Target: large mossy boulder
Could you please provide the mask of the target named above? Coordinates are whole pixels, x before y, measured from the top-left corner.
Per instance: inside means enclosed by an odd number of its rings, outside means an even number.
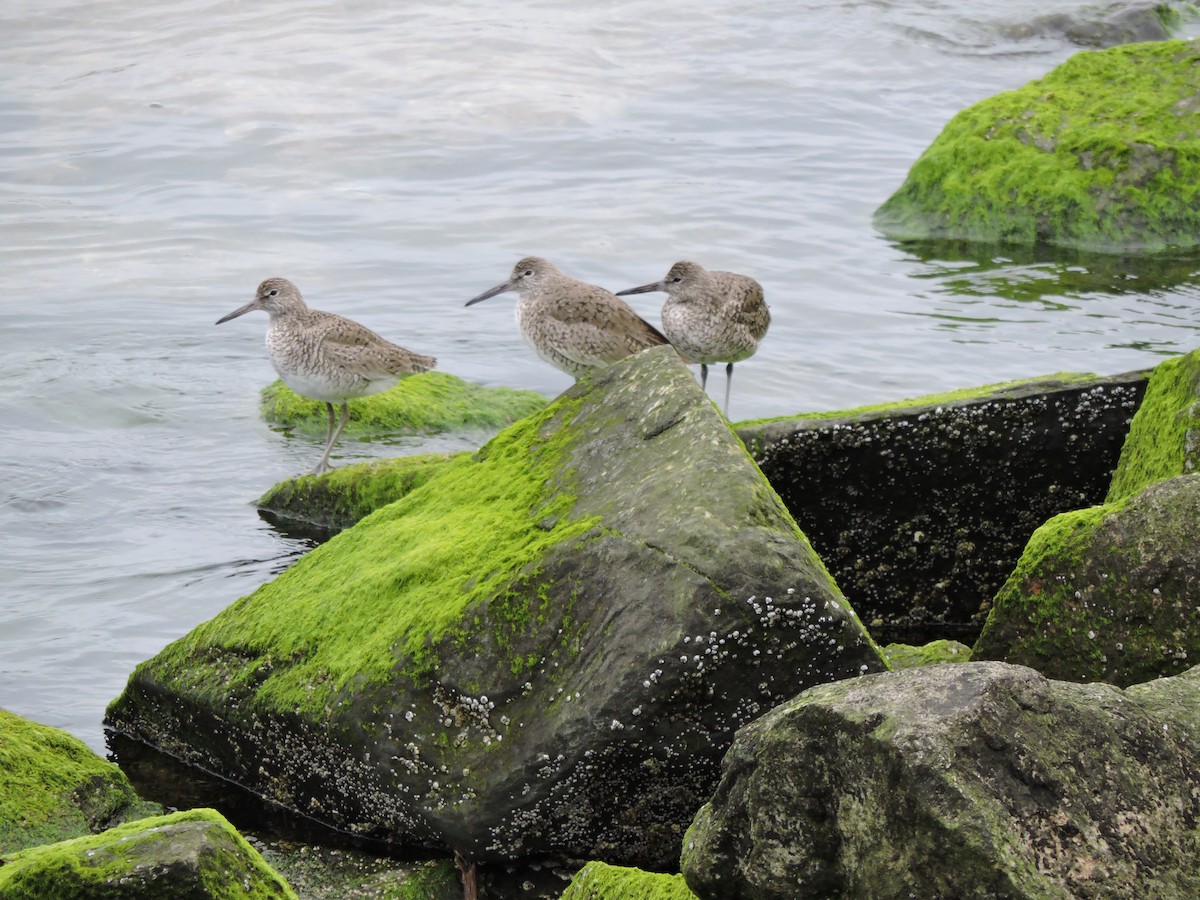
[[[209,808],[134,821],[97,834],[29,849],[0,858],[0,897],[4,900],[46,900],[50,898],[87,898],[91,900],[161,900],[165,898],[228,900],[296,900],[296,894],[220,814]]]
[[[992,662],[910,669],[813,688],[742,729],[724,761],[722,780],[710,803],[701,810],[684,840],[683,871],[690,887],[703,900],[750,897],[762,900],[989,897],[1019,898],[1200,897],[1200,669],[1123,690],[1107,685],[1049,681],[1031,669]]]
[[[1103,501],[1132,418],[1146,388],[1146,372],[1112,376],[1059,374],[852,410],[739,423],[738,433],[876,639],[922,643],[934,635],[974,641],[983,625],[988,603],[1008,578],[1032,532],[1052,515]]]
[[[1143,402],[1133,420],[1105,503],[1055,516],[1035,530],[1011,575],[996,595],[985,627],[973,650],[973,659],[995,659],[1031,666],[1050,676],[1081,681],[1102,680],[1124,685],[1182,671],[1200,658],[1200,555],[1200,475],[1195,474],[1200,454],[1200,350],[1162,363],[1151,374]]]
[[[6,710],[0,709],[0,808],[0,855],[42,844],[52,843],[97,832],[125,821],[161,812],[161,806],[140,800],[121,769],[98,756],[80,740],[58,729],[29,721]]]
[[[350,417],[343,433],[344,437],[437,433],[458,430],[482,429],[490,431],[507,425],[544,407],[548,398],[534,392],[502,387],[489,387],[470,383],[448,373],[433,371],[405,378],[388,391],[355,400],[350,405]],[[323,437],[327,427],[327,411],[324,403],[299,396],[278,380],[263,389],[261,403],[263,416],[269,424]]]
[[[897,239],[957,238],[988,242],[1050,243],[1099,252],[1128,253],[1200,246],[1200,40],[1137,44],[1078,53],[1039,80],[981,102],[957,114],[913,166],[901,188],[876,211],[875,224],[885,235]]]
[[[673,351],[666,347],[632,357],[571,388],[548,408],[503,431],[474,455],[458,457],[437,477],[308,553],[289,570],[139,666],[107,715],[111,726],[334,827],[406,843],[448,847],[470,862],[557,855],[657,868],[674,864],[683,829],[716,783],[719,763],[737,728],[805,687],[884,668],[877,650],[774,491]]]

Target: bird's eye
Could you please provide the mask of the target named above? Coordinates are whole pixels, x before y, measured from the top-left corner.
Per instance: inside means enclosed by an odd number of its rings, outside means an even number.
[[[279,292],[278,289],[272,289],[267,295],[272,297],[277,296]]]
[[[673,283],[679,283],[683,280],[681,276],[675,276],[672,280]]]
[[[523,277],[530,277],[534,274],[532,269],[528,269],[523,272]]]

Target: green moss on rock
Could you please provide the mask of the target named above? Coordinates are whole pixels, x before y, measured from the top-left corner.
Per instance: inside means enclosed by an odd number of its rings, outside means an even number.
[[[1161,363],[1151,372],[1144,399],[1132,421],[1107,498],[1110,503],[1129,497],[1155,482],[1196,471],[1200,455],[1200,351],[1193,352]]]
[[[351,528],[310,552],[276,579],[166,648],[154,662],[157,670],[174,673],[175,686],[186,693],[195,682],[223,692],[239,682],[256,685],[259,702],[318,714],[343,691],[388,681],[399,663],[408,677],[424,683],[436,670],[442,637],[461,622],[465,610],[500,595],[551,546],[581,540],[597,522],[591,517],[569,518],[574,497],[553,482],[553,474],[570,434],[571,402],[562,401],[501,433],[476,454],[452,456],[442,467],[442,476],[373,513],[370,528]],[[225,647],[218,656],[196,650]]]
[[[286,480],[274,486],[256,502],[259,509],[281,519],[305,523],[332,532],[344,529],[378,509],[407,495],[444,472],[449,464],[464,453],[427,454],[379,460],[344,466],[322,475],[306,475]]]
[[[350,418],[342,435],[351,437],[390,434],[424,434],[474,428],[491,430],[505,426],[546,406],[547,398],[534,392],[501,387],[488,387],[470,383],[450,374],[434,371],[405,378],[388,391],[350,402]],[[279,380],[263,389],[261,408],[268,423],[318,436],[326,434],[327,413],[325,404],[296,395]]]
[[[232,900],[296,899],[296,894],[218,812],[210,809],[200,809],[138,820],[97,834],[32,848],[4,857],[0,869],[0,896],[8,900],[43,900],[47,898],[87,898],[93,900],[127,900],[131,898],[228,898]]]
[[[696,896],[688,887],[682,875],[674,875],[651,873],[634,868],[615,866],[600,862],[590,862],[576,873],[560,900],[696,900]]]
[[[875,226],[894,239],[950,238],[1028,244],[1039,241],[1104,252],[1152,251],[1198,246],[1200,236],[1200,40],[1137,44],[1078,53],[1041,79],[983,101],[957,114],[914,165],[902,187],[876,211]]]
[[[973,659],[997,659],[1030,666],[1051,677],[1080,681],[1102,680],[1125,685],[1181,672],[1200,654],[1200,610],[1194,601],[1200,588],[1200,564],[1194,551],[1200,540],[1200,475],[1189,475],[1157,483],[1128,499],[1055,517],[1035,533],[1011,578],[997,595],[989,619],[973,651]]]
[[[935,640],[922,646],[897,643],[889,644],[882,648],[883,656],[893,670],[897,669],[912,668],[943,663],[957,663],[966,662],[971,659],[971,649],[957,640]]]
[[[0,770],[3,780],[0,790],[0,853],[8,853],[41,844],[56,842],[98,831],[125,819],[161,812],[161,806],[140,801],[121,769],[92,752],[82,741],[56,728],[33,723],[0,708]]]

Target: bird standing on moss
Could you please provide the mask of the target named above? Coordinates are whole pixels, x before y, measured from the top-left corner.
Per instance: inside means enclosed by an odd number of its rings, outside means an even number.
[[[727,378],[724,412],[728,416],[733,364],[751,357],[768,330],[770,317],[761,285],[753,278],[729,272],[707,270],[693,262],[681,261],[675,263],[661,281],[617,292],[618,296],[657,291],[665,292],[669,296],[662,309],[663,331],[680,355],[701,364],[701,387],[706,388],[708,364],[725,361]]]
[[[541,358],[577,379],[604,368],[641,350],[669,343],[664,335],[644,320],[627,304],[605,289],[571,278],[545,259],[530,256],[517,263],[508,280],[478,295],[465,304],[470,306],[506,291],[518,292],[516,319],[522,336]]]
[[[428,371],[436,366],[435,358],[415,353],[390,342],[364,326],[337,314],[309,309],[294,283],[282,278],[268,278],[260,284],[252,301],[216,321],[220,324],[255,310],[265,310],[271,317],[265,340],[269,358],[278,375],[289,388],[303,397],[324,402],[327,409],[327,439],[323,454],[312,474],[330,471],[329,456],[349,417],[349,400],[386,391],[407,375]],[[341,417],[335,429],[334,403],[341,403]]]

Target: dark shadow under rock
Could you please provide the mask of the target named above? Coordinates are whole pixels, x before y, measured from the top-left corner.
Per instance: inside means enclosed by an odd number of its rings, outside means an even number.
[[[1109,377],[1079,376],[1028,381],[859,411],[740,424],[738,433],[876,639],[918,644],[945,637],[972,643],[983,624],[990,601],[1012,571],[1030,535],[1052,515],[1103,501],[1132,417],[1145,389],[1145,371]]]

